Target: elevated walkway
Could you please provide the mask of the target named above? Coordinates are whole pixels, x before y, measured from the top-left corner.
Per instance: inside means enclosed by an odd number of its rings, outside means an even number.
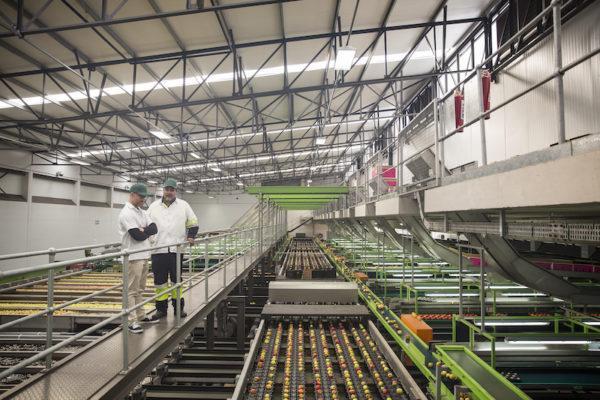
[[[53,367],[46,373],[26,382],[3,395],[0,399],[47,400],[113,399],[122,398],[137,384],[179,343],[197,326],[206,315],[210,312],[248,275],[265,253],[256,252],[238,257],[237,263],[233,260],[209,272],[207,291],[203,277],[185,292],[187,318],[181,320],[181,325],[177,327],[174,315],[170,312],[168,318],[157,324],[145,324],[143,334],[126,333],[130,368],[123,373],[123,331],[118,328],[87,346],[81,351],[72,355]]]

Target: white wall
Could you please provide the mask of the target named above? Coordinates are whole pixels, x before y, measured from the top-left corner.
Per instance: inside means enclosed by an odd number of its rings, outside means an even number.
[[[493,113],[485,122],[488,164],[548,147],[557,142],[556,101],[554,82],[552,81]],[[564,76],[566,128],[566,140],[586,134],[600,132],[600,56],[596,56],[569,71]],[[554,59],[551,36],[536,46],[500,74],[498,83],[491,83],[491,103],[492,107],[538,82],[553,72]],[[600,3],[595,3],[564,24],[562,34],[563,66],[598,48],[600,44]],[[445,144],[445,157],[447,168],[452,168],[474,161],[481,165],[480,129],[477,123],[447,140]],[[478,108],[476,80],[471,79],[465,89],[465,121],[472,119]],[[454,129],[454,115],[453,98],[449,97],[445,115],[446,133]]]
[[[315,223],[312,221],[305,224],[290,234],[293,236],[298,233],[303,233],[307,236],[312,237],[316,236],[320,234],[326,239],[328,230],[326,225],[319,223]],[[308,210],[288,210],[287,213],[287,223],[288,231],[295,228],[297,226],[308,219],[312,218],[312,211]]]
[[[120,206],[112,208],[113,204],[121,205],[127,201],[128,193],[118,189],[124,189],[130,184],[119,177],[86,175],[81,175],[80,166],[57,166],[31,165],[32,159],[31,153],[20,151],[0,151],[0,166],[8,169],[22,171],[26,173],[22,179],[8,174],[6,181],[0,178],[0,186],[12,194],[22,194],[29,201],[18,201],[0,200],[0,254],[76,246],[96,243],[100,244],[119,241],[117,222]],[[256,197],[245,194],[216,196],[213,200],[204,195],[183,193],[179,195],[188,201],[197,214],[201,231],[229,228],[244,212],[257,202]],[[13,261],[0,261],[0,270],[47,262],[47,256]],[[53,204],[31,202],[31,196],[52,197],[72,200],[74,204]],[[80,200],[114,203],[109,207],[99,207],[78,205]],[[82,251],[75,254],[65,254],[57,256],[59,260],[83,256]],[[160,195],[161,190],[151,186],[150,192]],[[105,187],[91,187],[79,182],[93,183]],[[61,173],[61,180],[49,179],[55,178],[57,171]],[[31,191],[27,189],[27,179],[32,181]],[[19,179],[24,182],[25,189],[20,188],[21,183]]]
[[[246,194],[239,194],[215,195],[213,200],[204,194],[191,194],[183,193],[182,198],[188,201],[198,218],[200,231],[206,231],[219,230],[228,228],[233,224],[248,210],[258,202],[257,197]]]

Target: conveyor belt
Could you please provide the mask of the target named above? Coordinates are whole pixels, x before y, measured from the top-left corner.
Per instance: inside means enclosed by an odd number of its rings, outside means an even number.
[[[121,374],[122,364],[122,331],[117,329],[90,348],[56,367],[24,387],[19,387],[0,398],[31,400],[78,400],[84,398],[98,398],[113,399],[126,394],[132,385],[140,381],[155,364],[159,361],[196,326],[204,315],[216,306],[241,280],[254,266],[260,257],[245,255],[247,268],[234,279],[235,266],[233,262],[226,264],[227,286],[223,291],[223,266],[209,276],[209,304],[203,304],[204,294],[204,283],[194,286],[191,291],[186,292],[186,309],[190,315],[182,321],[181,327],[177,328],[172,314],[163,322],[145,327],[144,333],[140,335],[128,334],[128,341],[130,368],[128,372]],[[240,257],[238,264],[241,272],[244,259]]]
[[[473,356],[462,346],[438,346],[438,351],[448,358],[447,362],[451,361],[453,371],[457,372],[461,370],[472,380],[485,390],[489,394],[491,399],[506,400],[518,400],[529,399],[520,390],[492,370],[487,364],[483,365],[477,362]]]

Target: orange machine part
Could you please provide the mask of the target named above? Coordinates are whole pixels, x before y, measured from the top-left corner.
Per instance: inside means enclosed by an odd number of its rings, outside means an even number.
[[[368,277],[365,273],[359,272],[354,272],[354,274],[355,278],[356,278],[362,282],[366,282],[368,281]]]
[[[433,331],[431,327],[426,323],[417,317],[411,314],[401,314],[401,321],[413,332],[421,339],[426,343],[432,342],[433,337]]]

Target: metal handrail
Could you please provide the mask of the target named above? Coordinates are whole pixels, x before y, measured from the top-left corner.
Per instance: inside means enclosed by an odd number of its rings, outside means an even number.
[[[103,247],[106,248],[117,247],[121,245],[120,241],[114,243],[85,245],[73,247],[56,249],[52,248],[45,250],[41,250],[26,252],[8,254],[0,255],[0,261],[14,259],[45,255],[52,253],[56,254],[68,252],[72,252],[81,250],[85,250]]]
[[[48,315],[48,321],[46,333],[47,344],[45,350],[1,372],[0,380],[41,359],[46,358],[46,365],[48,369],[51,365],[51,358],[53,353],[83,336],[93,332],[121,318],[123,337],[123,371],[129,368],[128,347],[128,318],[129,314],[161,296],[175,290],[185,292],[202,282],[205,282],[205,305],[208,301],[208,278],[220,270],[224,270],[223,289],[227,282],[227,264],[235,259],[235,276],[238,276],[237,260],[256,251],[263,252],[262,248],[258,250],[259,240],[251,238],[251,242],[240,251],[236,248],[235,253],[198,273],[191,275],[185,280],[181,279],[181,258],[177,257],[177,283],[133,306],[128,308],[127,274],[129,263],[129,255],[169,247],[176,247],[179,255],[184,245],[190,245],[187,241],[152,247],[131,251],[127,249],[119,252],[73,260],[44,264],[32,267],[17,269],[0,273],[0,277],[18,275],[25,272],[42,271],[48,271],[48,306],[45,310],[23,317],[0,326],[0,330],[7,328],[37,317]],[[79,262],[87,262],[114,258],[123,256],[123,283],[88,294],[55,306],[53,302],[54,278],[53,271],[57,268]],[[113,290],[122,287],[122,305],[121,312],[92,326],[62,342],[52,345],[53,333],[53,327],[52,316],[55,311]],[[206,236],[195,239],[193,243],[204,243],[206,252],[210,241],[222,239],[226,241],[228,237],[235,237],[237,246],[237,237],[251,232],[261,237],[260,243],[270,245],[276,242],[277,238],[286,232],[285,226],[281,223],[236,230],[213,236]],[[176,308],[176,325],[180,326],[181,316],[181,306],[179,301]],[[51,250],[47,253],[52,261],[54,254]],[[263,236],[265,228],[273,228],[267,230],[267,235]],[[189,263],[195,259],[188,259],[182,263]],[[189,284],[187,288],[183,288],[185,284]]]

